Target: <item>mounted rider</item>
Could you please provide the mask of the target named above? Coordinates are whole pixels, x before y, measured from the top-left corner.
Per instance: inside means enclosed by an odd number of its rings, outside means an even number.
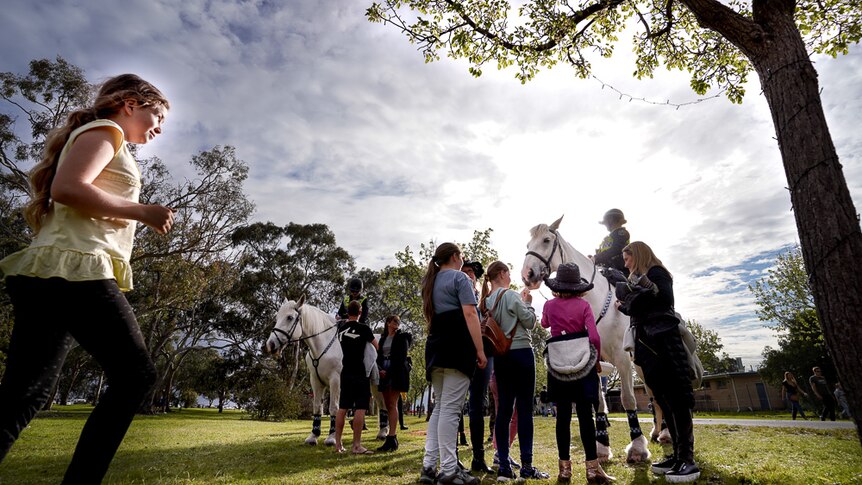
[[[622,226],[627,222],[621,210],[614,208],[607,211],[599,223],[605,226],[609,232],[600,245],[596,250],[596,254],[589,258],[597,265],[617,270],[623,273],[626,278],[629,274],[629,270],[625,266],[622,255],[622,251],[625,246],[629,244],[630,238],[629,232]],[[603,274],[610,279],[617,280],[603,270]]]
[[[367,325],[368,315],[368,307],[367,296],[362,294],[363,288],[363,282],[358,276],[354,276],[349,280],[348,287],[348,294],[344,296],[337,313],[338,320],[345,320],[348,316],[348,307],[351,301],[358,301],[361,306],[361,312],[358,321],[363,324]]]

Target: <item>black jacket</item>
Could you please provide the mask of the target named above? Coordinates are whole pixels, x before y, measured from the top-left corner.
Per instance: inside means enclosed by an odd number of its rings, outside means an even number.
[[[393,338],[389,361],[389,366],[386,370],[387,374],[385,380],[391,384],[391,389],[403,392],[409,391],[410,371],[408,364],[408,351],[413,342],[413,338],[411,334],[398,330]],[[378,368],[384,369],[384,357],[381,350],[377,357]],[[385,330],[379,342],[379,348],[382,349],[385,341],[390,337]]]

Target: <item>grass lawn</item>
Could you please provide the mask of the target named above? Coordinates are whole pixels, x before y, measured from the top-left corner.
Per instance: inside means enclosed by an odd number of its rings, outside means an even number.
[[[311,429],[311,421],[262,422],[246,419],[242,412],[228,411],[220,415],[214,409],[179,410],[166,415],[136,417],[107,475],[105,484],[307,484],[353,483],[381,485],[415,483],[421,467],[425,425],[424,419],[407,417],[408,431],[399,432],[401,447],[397,452],[366,456],[338,455],[326,446],[310,447],[302,443]],[[722,484],[803,484],[862,483],[862,448],[854,430],[820,430],[730,426],[695,426],[696,457],[703,474],[697,483]],[[0,484],[57,484],[61,479],[90,408],[85,406],[57,406],[54,411],[40,415],[22,435],[0,467]],[[609,429],[615,457],[605,469],[623,484],[666,483],[663,479],[653,476],[647,466],[629,466],[621,459],[623,446],[628,442],[628,430],[624,423],[614,421]],[[537,417],[533,464],[551,474],[553,484],[557,473],[557,456],[554,438],[554,419]],[[574,442],[572,454],[576,483],[584,483],[583,456],[575,421],[572,428]],[[362,441],[370,448],[376,448],[381,443],[373,440],[376,418],[371,420]],[[469,465],[470,449],[461,447],[461,459]],[[650,444],[654,456],[663,453],[660,444]],[[487,476],[484,483],[493,483],[495,476]],[[492,454],[486,450],[486,457],[490,463]],[[518,457],[516,440],[513,456]],[[324,418],[324,432],[329,425]]]

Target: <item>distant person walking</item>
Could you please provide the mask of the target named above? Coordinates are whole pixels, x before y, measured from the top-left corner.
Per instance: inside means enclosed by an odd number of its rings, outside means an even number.
[[[849,419],[852,417],[846,395],[840,383],[836,383],[835,386],[834,395],[839,406],[841,410],[840,416],[839,417],[843,419]]]
[[[832,421],[836,421],[836,402],[833,395],[831,387],[823,375],[819,366],[812,369],[813,374],[809,379],[809,384],[816,398],[821,404],[820,420],[824,421],[828,418]]]
[[[803,419],[808,420],[800,403],[800,394],[807,397],[807,393],[801,390],[794,376],[791,372],[787,371],[784,375],[784,379],[781,390],[782,395],[782,399],[786,399],[791,409],[792,415],[792,419],[796,421],[797,413],[799,413]]]

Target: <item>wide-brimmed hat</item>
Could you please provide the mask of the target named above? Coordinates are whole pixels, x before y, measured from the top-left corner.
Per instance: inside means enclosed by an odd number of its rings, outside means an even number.
[[[462,267],[468,267],[472,268],[474,274],[477,279],[481,278],[483,276],[484,272],[483,266],[481,262],[477,261],[471,261],[465,260]]]
[[[604,215],[601,221],[599,221],[599,224],[605,224],[612,218],[620,221],[621,224],[625,224],[626,222],[623,212],[619,209],[614,208],[607,211]]]
[[[556,278],[545,278],[544,282],[553,292],[564,292],[579,293],[587,291],[593,288],[593,284],[581,277],[579,267],[573,263],[564,263],[559,266],[556,273]]]

